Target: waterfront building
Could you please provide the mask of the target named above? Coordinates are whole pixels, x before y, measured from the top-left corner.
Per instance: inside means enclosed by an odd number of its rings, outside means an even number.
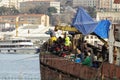
[[[107,19],[113,22],[114,23],[120,23],[120,12],[116,12],[110,11],[112,12],[97,12],[96,17],[97,22],[98,21],[103,19]]]
[[[38,15],[34,14],[25,14],[27,15],[19,14],[21,15],[12,16],[8,15],[10,16],[0,16],[0,27],[1,25],[0,30],[0,38],[2,38],[6,33],[6,35],[15,36],[22,37],[32,40],[32,42],[39,42],[41,44],[49,38],[49,34],[45,34],[45,32],[49,30],[50,26],[49,28],[49,16],[44,14],[36,14]],[[16,24],[16,20],[18,17],[18,21]]]
[[[73,7],[79,7],[77,6],[88,7],[93,7],[97,9],[97,10],[106,11],[119,11],[120,9],[120,4],[118,4],[114,3],[114,0],[72,0]]]
[[[40,24],[45,26],[49,26],[49,16],[44,14],[19,14],[21,15],[16,15],[12,16],[8,15],[9,16],[0,16],[0,22],[9,23],[14,23],[15,25],[16,21],[16,18],[19,17],[19,24],[18,22],[19,25],[30,24]],[[3,25],[3,24],[2,23],[2,25]]]
[[[57,9],[57,13],[60,13],[60,2],[50,1],[27,1],[25,2],[21,2],[20,5],[20,11],[25,12],[29,11],[29,9],[34,8],[38,6],[38,7],[41,6],[45,6],[45,8],[54,7]]]
[[[11,22],[10,23],[4,22],[0,22],[0,32],[11,31],[13,31],[15,28],[15,23]]]
[[[8,7],[13,7],[13,6],[18,9],[19,5],[19,1],[20,2],[25,0],[0,0],[1,1],[0,4],[0,8],[1,6]]]
[[[118,4],[114,3],[114,0],[99,0],[98,4],[99,2],[98,8],[99,10],[106,11],[116,11],[120,10],[120,4]]]
[[[73,7],[81,6],[86,7],[96,7],[98,5],[98,1],[100,0],[74,0],[72,1],[73,3]]]
[[[48,2],[49,1],[49,2],[53,1],[54,3],[55,0],[0,0],[0,6],[9,7],[13,7],[13,5],[16,9],[20,9],[20,4],[21,2],[32,1],[41,1]]]
[[[112,4],[111,0],[99,0],[99,3],[98,8],[101,9],[111,9],[113,7],[111,6]]]

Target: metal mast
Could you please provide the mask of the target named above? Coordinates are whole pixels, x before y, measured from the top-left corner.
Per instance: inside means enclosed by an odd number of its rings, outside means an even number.
[[[17,16],[16,19],[16,37],[18,37],[18,29],[19,23],[18,25],[19,20],[19,16]]]

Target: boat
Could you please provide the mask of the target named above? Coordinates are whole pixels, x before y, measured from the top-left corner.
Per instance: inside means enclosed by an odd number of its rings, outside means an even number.
[[[92,27],[93,26],[93,22],[85,21],[82,23],[83,22],[79,20],[82,20],[87,20],[88,16],[83,15],[87,13],[82,14],[82,19],[79,17],[81,16],[80,14],[84,12],[82,12],[78,14],[77,18],[78,20],[74,20],[74,21],[78,21],[74,24],[75,25],[70,27],[68,26],[62,26],[66,28],[62,28],[61,29],[61,25],[59,25],[55,26],[55,32],[56,30],[56,29],[61,30],[65,30],[70,31],[77,32],[78,35],[78,29],[80,29],[79,32],[80,33],[84,34],[84,36],[92,32],[97,33],[94,35],[98,35],[103,43],[108,45],[110,47],[108,48],[109,52],[108,55],[109,53],[108,60],[106,61],[102,60],[102,61],[97,60],[99,66],[98,67],[88,66],[83,65],[75,62],[73,62],[65,57],[62,58],[57,55],[52,55],[55,53],[48,54],[48,51],[46,55],[44,51],[44,54],[40,54],[40,58],[41,68],[44,67],[42,72],[42,68],[40,72],[44,74],[42,76],[43,80],[48,80],[52,77],[56,79],[57,76],[58,78],[58,80],[60,75],[60,80],[66,78],[64,79],[70,78],[67,80],[71,79],[85,80],[120,80],[120,46],[120,23],[116,23],[110,22],[109,24],[109,20],[102,20],[98,23],[97,28],[94,29],[96,30],[90,31],[94,28],[90,29],[92,23]],[[75,47],[79,42],[79,40],[75,39],[75,33],[72,39],[72,42]],[[104,41],[104,38],[107,38],[108,40],[109,41]],[[94,45],[93,50],[96,50],[95,46]],[[102,32],[102,30],[104,27],[105,29]],[[90,27],[86,27],[89,25]],[[51,76],[53,75],[57,75],[55,76]],[[65,76],[68,75],[68,77]],[[103,35],[101,34],[104,33]],[[90,20],[89,18],[88,20]],[[49,71],[48,69],[49,67]],[[50,74],[48,74],[49,72]],[[50,75],[51,73],[52,75]],[[80,23],[82,24],[79,24]],[[73,49],[74,51],[74,48]],[[55,73],[56,72],[58,73]],[[59,73],[59,76],[58,75]]]
[[[39,49],[37,46],[35,46],[31,40],[23,38],[20,38],[16,37],[18,38],[13,37],[15,38],[4,39],[6,40],[2,39],[4,40],[0,40],[0,53],[18,53],[27,54],[25,53],[32,54],[37,53]]]

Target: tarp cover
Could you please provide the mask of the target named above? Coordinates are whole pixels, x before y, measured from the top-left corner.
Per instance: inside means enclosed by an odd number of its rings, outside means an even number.
[[[83,35],[87,35],[91,33],[95,30],[96,26],[98,23],[93,20],[92,17],[90,17],[88,13],[81,7],[79,8],[78,8],[77,12],[73,20],[72,25],[73,26],[80,31]]]
[[[102,38],[108,38],[109,28],[111,24],[112,23],[108,20],[101,20],[98,24],[95,30],[94,29],[94,33],[95,33],[101,37]]]

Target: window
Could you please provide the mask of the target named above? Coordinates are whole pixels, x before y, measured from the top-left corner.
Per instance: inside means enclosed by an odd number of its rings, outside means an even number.
[[[91,39],[93,39],[93,36],[91,36]]]
[[[86,36],[86,39],[89,39],[89,36]]]

